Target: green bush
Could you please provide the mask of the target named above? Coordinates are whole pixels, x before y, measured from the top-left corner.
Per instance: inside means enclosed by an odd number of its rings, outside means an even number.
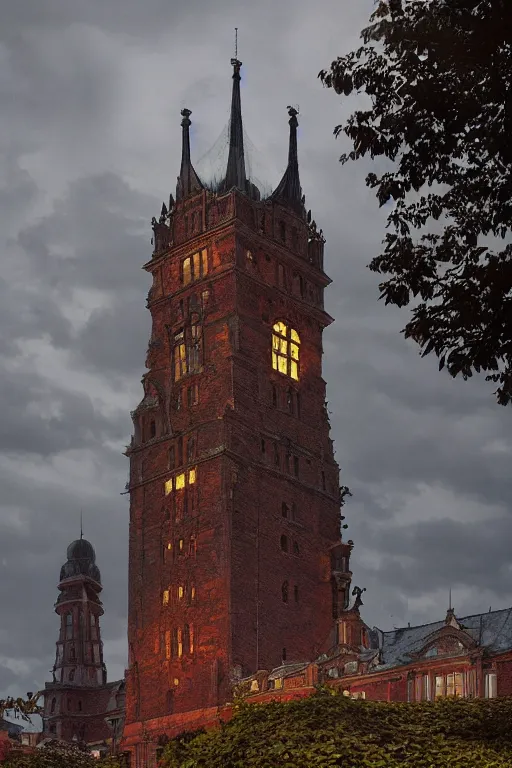
[[[25,754],[12,750],[2,763],[2,768],[121,768],[120,763],[114,758],[110,757],[100,760],[93,757],[90,753],[70,744],[55,741],[30,753]]]
[[[272,703],[265,705],[243,705],[231,721],[215,729],[187,740],[182,737],[171,740],[164,749],[161,764],[165,768],[288,768],[408,768],[512,768],[512,697],[489,700],[442,699],[434,703],[405,704],[349,700],[341,695],[327,696],[320,694],[305,699],[288,703]]]

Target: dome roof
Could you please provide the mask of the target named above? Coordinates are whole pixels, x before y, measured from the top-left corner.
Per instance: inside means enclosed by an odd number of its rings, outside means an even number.
[[[67,562],[62,566],[60,574],[60,581],[80,575],[88,576],[95,581],[101,584],[101,579],[100,572],[95,562],[96,557],[94,549],[90,542],[82,538],[72,542],[67,549]]]
[[[78,559],[78,560],[87,559],[95,563],[95,552],[93,547],[90,542],[82,538],[72,542],[67,549],[67,557],[68,561]]]

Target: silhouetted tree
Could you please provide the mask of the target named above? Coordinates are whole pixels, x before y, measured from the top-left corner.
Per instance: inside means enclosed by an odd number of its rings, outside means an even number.
[[[336,126],[334,134],[346,133],[354,149],[340,158],[342,163],[368,156],[375,158],[382,156],[391,161],[380,174],[370,173],[365,182],[374,190],[381,206],[393,200],[382,254],[372,259],[369,268],[389,277],[380,284],[381,299],[403,308],[416,296],[418,301],[403,332],[419,344],[423,357],[433,351],[452,376],[472,377],[473,373],[487,372],[486,380],[499,383],[496,400],[504,406],[512,400],[512,68],[512,0],[387,0],[380,2],[362,36],[365,45],[332,63],[330,70],[319,72],[322,83],[344,96],[363,91],[371,99],[371,107],[355,111],[344,125]]]

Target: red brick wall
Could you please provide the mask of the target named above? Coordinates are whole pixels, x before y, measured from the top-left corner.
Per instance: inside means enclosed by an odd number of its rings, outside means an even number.
[[[154,719],[170,728],[188,712],[214,707],[229,699],[233,666],[244,674],[279,665],[285,648],[287,661],[309,660],[332,644],[332,596],[329,548],[340,539],[338,467],[334,461],[324,406],[325,384],[321,377],[322,329],[331,320],[318,309],[327,279],[306,261],[306,225],[273,204],[254,204],[236,192],[213,204],[206,193],[184,204],[174,223],[175,242],[185,242],[181,214],[203,204],[202,216],[214,224],[236,209],[238,218],[187,242],[147,266],[154,276],[149,305],[153,322],[144,386],[153,403],[143,402],[134,415],[135,435],[130,454],[129,637],[130,665],[127,680],[127,724]],[[204,352],[201,372],[173,384],[172,359],[173,335],[184,324],[179,314],[191,298],[208,289],[209,296],[202,322]],[[188,440],[195,439],[194,456],[189,466],[197,467],[196,483],[190,490],[188,515],[177,520],[172,495],[164,496],[164,482],[174,473],[169,470],[169,448],[182,439],[185,465]],[[298,331],[302,340],[299,384],[271,370],[271,324],[282,319]],[[209,251],[209,270],[205,279],[182,288],[180,282],[180,260],[206,246]],[[194,653],[166,660],[164,634],[186,623],[194,628]],[[273,239],[281,218],[287,219],[288,237],[295,227],[298,258]],[[195,586],[195,601],[170,599],[169,605],[162,605],[162,590],[182,585]],[[176,556],[176,541],[196,536],[197,550],[194,556]],[[287,411],[286,388],[300,394],[300,417]],[[193,382],[199,386],[199,404],[189,409],[185,391]],[[288,271],[288,289],[276,285],[279,261]],[[295,521],[282,516],[282,502],[297,509]],[[302,274],[305,297],[297,302],[298,273]],[[282,583],[288,580],[288,603],[282,603]],[[281,551],[281,535],[288,536],[288,553]],[[167,540],[174,544],[171,556],[163,552]],[[299,478],[294,473],[293,455],[299,458]],[[156,423],[155,437],[148,438],[150,421]],[[280,467],[274,465],[274,442],[279,452]],[[271,384],[276,387],[279,402],[273,403]],[[266,227],[267,237],[256,233],[260,226]],[[181,409],[177,408],[177,391],[182,393]],[[286,465],[286,453],[291,453],[290,469]],[[172,713],[168,710],[172,690]]]

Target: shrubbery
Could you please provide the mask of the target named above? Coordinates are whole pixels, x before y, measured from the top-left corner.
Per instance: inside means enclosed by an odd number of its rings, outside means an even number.
[[[88,752],[83,750],[76,746],[56,741],[30,753],[24,754],[16,750],[10,750],[2,764],[2,768],[121,768],[120,763],[114,758],[109,757],[98,761]]]
[[[165,768],[297,768],[406,768],[510,768],[512,764],[512,697],[489,700],[442,699],[434,703],[404,704],[350,700],[342,696],[327,696],[319,694],[300,701],[262,705],[243,705],[235,717],[215,730],[193,736],[185,735],[169,742],[164,750],[161,765]]]

